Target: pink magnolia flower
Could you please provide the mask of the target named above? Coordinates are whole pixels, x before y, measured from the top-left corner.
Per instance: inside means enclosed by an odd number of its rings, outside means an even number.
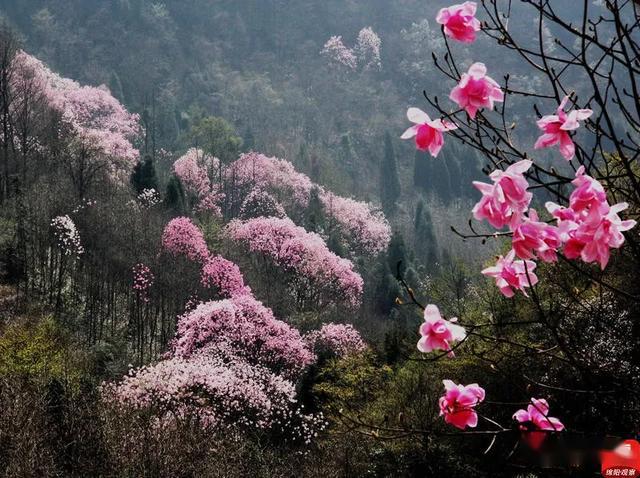
[[[511,250],[506,257],[500,256],[495,266],[482,270],[482,274],[486,276],[495,278],[496,284],[504,296],[509,298],[514,296],[516,290],[522,291],[525,296],[527,296],[525,288],[535,285],[539,281],[534,272],[536,266],[535,262],[529,260],[523,261],[515,261],[515,251]]]
[[[463,74],[459,84],[451,92],[450,99],[457,103],[460,107],[465,109],[471,118],[474,119],[478,110],[482,108],[494,109],[494,102],[504,102],[504,94],[497,82],[487,75],[487,71],[486,66],[482,63],[475,63],[469,68],[468,72]]]
[[[471,43],[475,41],[476,37],[476,32],[480,31],[481,27],[480,21],[475,18],[477,7],[477,3],[468,1],[464,3],[451,6],[447,8],[442,8],[439,12],[436,18],[437,23],[443,25],[445,34],[450,37],[458,41],[466,43]]]
[[[561,247],[562,243],[558,228],[539,221],[538,215],[536,211],[531,209],[528,216],[513,230],[512,246],[517,256],[522,259],[534,259],[536,256],[546,262],[555,262],[557,259],[557,250]]]
[[[424,315],[425,321],[420,327],[419,331],[422,336],[417,345],[419,351],[426,353],[436,350],[441,350],[448,351],[450,358],[454,356],[451,346],[452,342],[461,341],[467,336],[464,328],[454,323],[458,320],[454,317],[449,321],[445,320],[441,315],[437,306],[433,305],[428,305],[425,310]]]
[[[418,108],[413,107],[408,109],[407,114],[408,119],[415,124],[406,130],[400,138],[407,139],[415,137],[415,142],[418,149],[424,151],[428,150],[433,157],[437,157],[444,144],[444,137],[443,132],[454,130],[458,128],[456,125],[446,120],[441,119],[431,120],[427,114]]]
[[[531,167],[532,161],[524,160],[510,166],[504,171],[498,170],[491,173],[490,178],[494,181],[493,185],[480,182],[473,182],[474,186],[481,192],[483,196],[473,209],[473,215],[478,220],[486,219],[494,227],[500,229],[509,224],[516,225],[521,219],[523,213],[527,210],[533,194],[527,191],[529,185],[523,174]]]
[[[562,431],[565,427],[558,418],[548,416],[549,410],[548,402],[544,399],[531,398],[531,403],[526,410],[522,409],[515,412],[513,418],[519,423],[522,430]]]
[[[548,115],[541,118],[537,123],[538,127],[545,133],[538,138],[535,144],[535,149],[540,149],[550,147],[559,144],[561,153],[566,160],[571,160],[575,154],[575,146],[568,132],[579,128],[579,121],[588,119],[594,112],[589,109],[579,109],[566,113],[564,108],[570,97],[565,96],[558,108],[556,115]]]
[[[485,399],[485,391],[477,384],[464,385],[456,384],[450,380],[443,380],[445,390],[445,394],[439,399],[440,415],[444,416],[445,422],[463,430],[467,427],[476,428],[478,421],[478,417],[474,408]]]

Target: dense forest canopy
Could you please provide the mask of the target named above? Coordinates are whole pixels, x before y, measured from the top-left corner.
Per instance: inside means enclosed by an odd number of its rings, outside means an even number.
[[[445,1],[329,0],[321,2],[294,0],[0,0],[0,371],[0,476],[437,476],[563,476],[600,471],[597,453],[639,435],[640,317],[638,218],[640,214],[640,4],[623,0],[483,0],[452,5]]]

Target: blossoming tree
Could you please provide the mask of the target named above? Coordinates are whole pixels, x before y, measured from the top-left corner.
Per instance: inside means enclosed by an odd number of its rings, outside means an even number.
[[[418,294],[399,276],[408,300],[425,311],[417,347],[424,361],[455,359],[459,354],[487,363],[512,389],[513,406],[486,406],[493,416],[478,411],[488,402],[498,403],[505,398],[482,384],[463,385],[446,378],[438,409],[445,422],[464,432],[480,426],[488,436],[519,432],[531,448],[538,448],[549,434],[598,428],[604,432],[632,433],[632,427],[613,420],[610,407],[632,407],[638,392],[633,370],[638,370],[640,355],[633,351],[640,335],[637,282],[638,258],[636,219],[640,209],[639,140],[640,114],[637,55],[640,45],[634,33],[639,26],[637,7],[631,2],[605,1],[606,12],[585,1],[576,5],[581,21],[577,23],[558,15],[549,1],[524,0],[512,10],[512,1],[483,0],[445,7],[437,16],[447,48],[443,58],[434,54],[435,66],[451,84],[446,103],[425,90],[429,113],[410,107],[407,117],[413,124],[402,137],[415,140],[416,147],[437,156],[445,140],[457,140],[485,155],[490,182],[473,183],[482,196],[471,212],[477,222],[487,222],[491,232],[479,232],[470,220],[470,232],[453,231],[464,239],[497,240],[507,251],[481,273],[494,280],[500,294],[528,313],[524,320],[499,318],[489,313],[478,316],[445,319],[436,306],[421,303]],[[466,70],[456,61],[457,43],[472,44],[483,34],[529,67],[544,87],[530,90],[513,87],[508,73],[501,83],[492,77],[493,66],[475,57]],[[627,357],[615,368],[604,367],[609,358],[590,351],[603,339],[575,332],[606,315],[607,329],[620,329],[609,347],[627,350]],[[538,38],[532,47],[509,28],[511,15],[534,17]],[[563,410],[573,409],[575,414],[558,418],[549,415],[549,398]],[[516,359],[522,364],[516,373],[503,370],[503,362]],[[524,117],[508,108],[516,100],[531,112]],[[592,409],[582,411],[576,397],[587,398]],[[632,316],[635,325],[626,329],[622,318]],[[426,433],[402,426],[405,433]],[[549,49],[548,35],[559,48]],[[440,432],[436,424],[430,433]]]

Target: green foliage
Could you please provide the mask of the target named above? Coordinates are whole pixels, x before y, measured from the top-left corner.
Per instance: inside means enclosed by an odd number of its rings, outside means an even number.
[[[377,363],[377,359],[372,351],[368,351],[361,354],[354,354],[341,359],[330,359],[319,372],[313,390],[322,403],[329,408],[339,409],[347,405],[356,408],[367,403],[377,396],[385,383],[392,375],[392,371],[389,366]]]
[[[399,183],[396,161],[396,157],[391,136],[387,130],[384,137],[384,155],[380,171],[380,180],[381,200],[385,213],[390,216],[395,212],[401,191],[400,182]]]
[[[191,127],[188,135],[189,139],[194,147],[200,148],[206,153],[214,157],[218,157],[223,163],[228,164],[236,159],[242,143],[242,139],[236,135],[234,128],[229,122],[222,118],[210,116],[205,116],[196,121]]]
[[[68,345],[68,338],[52,317],[48,316],[40,320],[33,320],[22,323],[16,321],[7,326],[0,337],[0,376],[11,376],[15,375],[38,379],[61,378],[78,374],[79,370],[69,369],[70,359]]]

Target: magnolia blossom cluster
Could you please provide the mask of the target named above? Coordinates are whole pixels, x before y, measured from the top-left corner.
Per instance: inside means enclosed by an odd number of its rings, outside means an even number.
[[[74,222],[69,215],[56,216],[51,222],[51,226],[54,235],[64,255],[68,256],[73,255],[78,256],[84,253],[84,249],[81,243],[80,235]]]
[[[309,444],[314,435],[325,426],[322,417],[306,414],[296,403],[294,384],[265,367],[249,363],[240,357],[230,354],[218,355],[200,354],[192,358],[175,357],[162,361],[158,364],[133,371],[118,384],[102,386],[102,395],[107,402],[126,409],[155,410],[163,426],[169,426],[177,420],[197,418],[202,427],[214,430],[230,429],[271,431],[284,436],[288,440]]]
[[[201,285],[206,288],[216,288],[221,296],[229,298],[250,293],[250,288],[244,284],[244,279],[238,266],[234,263],[218,255],[208,257],[202,268],[201,275]]]
[[[95,206],[98,202],[96,200],[88,199],[82,199],[82,201],[72,210],[72,214],[76,214],[88,208]]]
[[[53,72],[41,62],[23,51],[19,51],[13,59],[16,75],[13,81],[18,82],[30,81],[36,84],[50,107],[59,112],[63,121],[72,128],[84,143],[111,157],[124,160],[131,167],[140,155],[138,151],[131,142],[140,133],[139,116],[128,112],[118,100],[113,97],[106,86],[95,87],[81,86],[74,81],[61,77]]]
[[[143,302],[148,303],[150,299],[149,296],[149,290],[153,285],[155,278],[149,267],[142,263],[138,263],[132,268],[133,279],[133,283],[132,287]]]
[[[285,160],[267,156],[254,152],[243,154],[226,170],[227,179],[236,183],[240,187],[248,186],[253,190],[272,191],[283,197],[289,198],[297,207],[306,207],[314,185],[310,178],[304,174],[297,172],[292,164]]]
[[[482,271],[485,275],[495,278],[497,285],[505,296],[512,297],[517,289],[524,292],[526,287],[534,286],[538,280],[534,272],[536,258],[545,262],[557,261],[557,253],[561,250],[568,259],[580,258],[587,263],[598,262],[603,270],[609,261],[611,249],[620,248],[624,243],[624,232],[636,226],[636,220],[621,220],[619,213],[629,207],[625,202],[610,206],[605,190],[597,180],[585,174],[583,166],[579,169],[573,182],[575,188],[569,199],[569,207],[563,207],[551,202],[547,204],[547,209],[558,222],[557,227],[541,221],[535,209],[528,209],[533,195],[528,190],[528,181],[524,175],[533,162],[525,160],[511,165],[504,171],[494,171],[490,176],[494,184],[474,183],[483,195],[472,211],[477,220],[485,219],[496,228],[509,227],[512,234],[512,250],[505,256],[499,258],[496,265]]]
[[[209,253],[207,245],[201,230],[187,217],[179,217],[171,220],[165,227],[162,237],[162,247],[173,256],[184,256],[188,259],[195,262],[203,263],[209,258]]]
[[[359,306],[363,290],[363,278],[354,270],[352,262],[333,254],[319,235],[305,231],[302,227],[297,226],[288,218],[256,218],[244,222],[236,220],[228,224],[224,233],[231,239],[245,244],[249,251],[259,253],[269,258],[281,268],[309,281],[316,288],[325,292],[331,302],[338,301],[352,307]]]
[[[212,158],[208,156],[201,150],[194,148],[190,148],[183,156],[176,160],[173,167],[175,175],[180,179],[186,190],[197,198],[196,211],[209,211],[217,216],[221,216],[221,212],[219,202],[224,198],[224,194],[220,192],[210,179],[210,175],[218,171],[220,167],[220,162],[218,158]]]
[[[365,69],[372,68],[381,68],[381,40],[377,33],[370,27],[365,27],[359,32],[355,49],[360,62]]]
[[[283,206],[269,193],[263,190],[256,188],[254,188],[246,197],[241,206],[239,216],[243,219],[249,219],[259,217],[274,217],[283,218],[287,216]]]
[[[564,253],[566,257],[571,259],[580,258],[587,263],[598,262],[603,270],[606,266],[610,258],[610,250],[620,248],[624,243],[625,239],[622,233],[631,229],[636,225],[636,220],[622,220],[618,214],[629,207],[627,203],[609,204],[604,188],[597,180],[585,174],[584,167],[580,167],[573,182],[575,188],[570,197],[568,207],[563,207],[551,202],[547,203],[547,209],[558,222],[558,229],[560,237],[564,245]]]
[[[158,205],[161,201],[159,193],[153,188],[144,188],[142,192],[138,194],[137,199],[139,203],[145,208],[151,208]]]
[[[482,63],[474,63],[467,72],[463,73],[457,86],[453,88],[449,96],[460,108],[465,110],[471,119],[475,119],[478,111],[484,108],[493,109],[496,102],[504,102],[504,93],[496,81],[488,75],[486,66]],[[435,158],[444,144],[443,132],[451,131],[458,128],[455,124],[444,119],[431,120],[427,114],[416,108],[410,108],[407,113],[408,119],[415,124],[402,135],[403,139],[415,138],[417,148],[429,151]]]
[[[239,185],[263,192],[267,191],[276,193],[278,197],[290,198],[291,204],[284,204],[294,210],[307,207],[312,189],[317,188],[322,205],[337,226],[354,247],[374,256],[387,249],[391,236],[391,227],[384,215],[370,204],[339,196],[328,191],[312,182],[309,177],[296,171],[290,162],[256,153],[249,153],[241,156],[226,172],[228,180],[233,180]]]
[[[352,49],[348,48],[343,42],[341,36],[331,36],[327,41],[321,51],[321,55],[325,56],[330,61],[348,68],[352,70],[356,69],[358,63],[358,59]]]
[[[391,226],[381,211],[377,211],[369,204],[349,198],[339,196],[321,188],[319,197],[327,213],[354,247],[369,255],[377,255],[386,250],[391,239]]]
[[[328,39],[320,53],[332,63],[346,67],[351,70],[355,70],[360,64],[364,69],[381,68],[381,40],[377,33],[370,27],[366,27],[361,29],[358,35],[357,42],[354,48],[350,48],[345,45],[341,36],[333,36]]]
[[[201,351],[205,352],[222,348],[229,347],[252,363],[262,364],[288,377],[295,377],[316,359],[313,353],[309,350],[298,331],[287,324],[275,318],[272,311],[249,294],[245,294],[228,299],[204,303],[179,318],[176,337],[173,344],[174,355],[188,357]]]
[[[366,344],[356,329],[351,324],[339,324],[329,323],[324,325],[318,330],[312,331],[305,335],[305,340],[311,350],[320,355],[323,354],[336,357],[341,357],[362,352],[367,348]]]

